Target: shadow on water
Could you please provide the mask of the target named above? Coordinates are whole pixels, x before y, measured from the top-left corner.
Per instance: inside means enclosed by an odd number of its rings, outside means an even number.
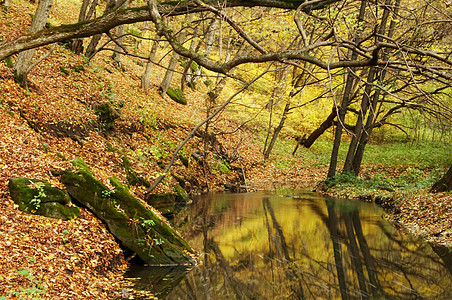
[[[160,299],[452,299],[452,253],[450,249],[426,244],[406,236],[394,228],[381,217],[385,213],[374,204],[327,198],[313,193],[299,192],[290,196],[261,192],[257,193],[235,194],[222,193],[203,195],[192,205],[175,217],[174,224],[193,247],[200,252],[203,264],[192,269],[132,266],[125,276],[134,279],[134,289],[150,291]]]

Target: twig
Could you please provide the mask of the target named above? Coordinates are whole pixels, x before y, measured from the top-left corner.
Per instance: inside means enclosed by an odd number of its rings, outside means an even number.
[[[198,123],[182,142],[179,145],[175,150],[170,161],[165,168],[162,174],[156,178],[152,184],[149,188],[145,190],[145,193],[149,193],[165,178],[176,159],[178,153],[189,140],[195,135],[199,128],[212,119],[224,109],[232,100],[234,98],[243,91],[247,89],[251,85],[267,73],[274,71],[269,69],[271,64],[265,71],[256,77],[240,89],[235,93],[218,108],[208,117],[202,121]]]

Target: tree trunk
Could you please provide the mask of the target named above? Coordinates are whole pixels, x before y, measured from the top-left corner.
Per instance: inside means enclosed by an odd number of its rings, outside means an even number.
[[[209,25],[208,33],[206,35],[206,48],[204,53],[205,57],[209,55],[212,49],[215,38],[215,32],[217,28],[219,22],[219,18],[215,18]],[[196,84],[196,82],[199,78],[201,74],[202,70],[202,66],[198,66],[191,79],[190,84],[192,88],[195,88]]]
[[[150,77],[153,64],[153,60],[154,60],[158,49],[159,43],[159,38],[160,38],[158,34],[156,34],[154,38],[153,44],[146,65],[145,70],[141,78],[141,86],[147,93],[150,87]]]
[[[89,20],[93,15],[98,2],[98,0],[93,0],[90,7],[89,12],[88,9],[89,5],[91,1],[92,0],[83,0],[83,2],[80,10],[79,17],[78,21],[81,22],[82,21]],[[81,39],[74,39],[73,43],[72,44],[72,51],[77,55],[83,52],[83,39],[79,38]]]
[[[284,96],[286,90],[287,82],[287,78],[289,74],[287,67],[281,70],[279,78],[275,78],[276,82],[270,99],[265,108],[270,110],[270,115],[268,124],[268,128],[263,150],[264,158],[268,159],[280,130],[281,130],[287,117],[286,115],[290,109],[286,104],[282,117],[278,126],[275,130],[272,137],[270,144],[268,144],[268,140],[270,136],[272,125],[273,110]],[[288,104],[290,104],[290,99],[288,99]]]
[[[364,124],[364,120],[368,110],[370,102],[370,94],[374,87],[373,83],[376,78],[377,70],[375,67],[371,67],[367,76],[367,80],[364,91],[362,96],[361,107],[356,124],[351,142],[348,151],[346,159],[344,164],[343,171],[345,172],[354,170],[353,163],[356,153],[356,149],[359,141],[362,134],[369,135],[369,133],[362,131]],[[383,14],[380,26],[379,33],[382,35],[384,35],[386,31],[386,25],[389,17],[390,11],[388,8],[391,4],[392,0],[386,0]],[[357,176],[359,172],[359,166],[357,166],[358,171]],[[379,92],[377,91],[374,93],[379,94]],[[382,37],[377,39],[382,40]]]
[[[352,163],[352,167],[353,171],[356,176],[359,174],[363,156],[365,147],[375,126],[375,118],[377,114],[376,110],[380,95],[381,95],[381,90],[377,89],[374,94],[369,113],[367,119],[366,124],[360,138],[359,143],[355,152]],[[392,20],[389,27],[388,34],[388,38],[393,36],[395,27],[397,22],[394,20]],[[401,0],[396,0],[394,6],[394,10],[393,15],[397,16]],[[384,69],[380,72],[379,79],[382,83],[386,74],[386,70]],[[386,22],[390,11],[386,9],[383,17],[385,22]],[[383,55],[383,59],[387,60],[389,56],[388,51]],[[391,0],[387,0],[387,4],[390,4]],[[384,32],[384,29],[381,30]]]
[[[86,57],[91,58],[96,52],[96,48],[102,36],[102,34],[97,34],[93,36],[92,36],[91,40],[86,50],[85,55]],[[104,16],[115,10],[116,10],[116,0],[109,0],[107,3],[104,13]],[[118,1],[122,1],[124,0],[120,0]]]
[[[27,77],[28,73],[32,70],[30,68],[35,51],[35,49],[31,49],[19,53],[18,57],[13,68],[14,75],[19,84],[24,88],[28,88]],[[44,28],[51,8],[54,0],[40,0],[29,30],[28,33],[31,34],[35,33]]]
[[[310,148],[310,147],[317,139],[319,137],[329,128],[333,125],[333,121],[337,114],[337,112],[335,108],[334,107],[332,111],[330,114],[327,118],[318,128],[313,131],[307,139],[301,141],[300,144],[304,146],[306,148]]]
[[[164,77],[159,88],[159,92],[162,97],[165,97],[166,91],[167,91],[169,87],[176,67],[179,62],[180,55],[174,52],[174,50],[166,72]],[[184,30],[178,35],[177,39],[178,39],[180,43],[184,42],[188,34],[188,30]],[[186,15],[185,20],[186,24],[190,22],[192,18],[192,15]]]
[[[159,90],[160,95],[164,98],[167,91],[169,87],[173,77],[174,71],[179,61],[179,56],[177,53],[173,52],[172,56],[169,63],[168,68],[162,81],[160,85]]]
[[[449,170],[446,173],[439,181],[434,184],[430,190],[430,192],[434,193],[450,191],[452,190],[452,165]]]
[[[349,147],[343,169],[344,172],[350,171],[353,169],[352,164],[355,155],[355,151],[359,141],[364,125],[365,116],[366,116],[369,105],[370,99],[370,95],[375,77],[376,72],[376,68],[372,67],[369,72],[366,85],[362,97],[360,110],[358,116],[351,141]]]
[[[274,145],[276,141],[277,137],[282,129],[284,125],[286,118],[287,120],[288,113],[290,109],[290,99],[288,99],[284,109],[283,114],[280,121],[279,125],[275,128],[272,138],[264,154],[264,158],[267,159],[268,159]]]
[[[121,54],[118,52],[123,52],[123,36],[125,32],[126,25],[123,24],[115,28],[116,33],[115,52],[114,51],[111,57],[114,60],[118,67],[122,69],[121,60]],[[127,8],[128,4],[128,1],[125,1],[120,8],[123,9]]]
[[[347,78],[345,86],[341,103],[337,113],[338,117],[338,123],[336,129],[332,152],[330,162],[327,178],[331,178],[335,176],[336,172],[337,162],[338,157],[339,149],[341,142],[342,133],[343,129],[343,125],[345,121],[345,117],[350,100],[352,88],[353,88],[355,80],[355,76],[353,75],[355,68],[350,68],[348,72]],[[364,18],[367,2],[366,0],[362,0],[359,14],[358,19],[358,29]],[[358,58],[358,54],[354,51],[351,56],[351,61],[356,61]],[[356,41],[359,39],[362,29],[359,29],[355,34],[354,40]]]

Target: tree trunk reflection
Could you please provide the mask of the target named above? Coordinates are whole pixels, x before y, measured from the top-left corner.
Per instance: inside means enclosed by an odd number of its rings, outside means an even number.
[[[366,205],[349,201],[325,199],[311,193],[292,198],[248,193],[244,194],[220,194],[213,198],[209,196],[202,197],[187,210],[175,217],[175,226],[180,228],[182,234],[201,253],[202,265],[193,268],[191,272],[182,276],[166,274],[147,280],[147,286],[166,299],[194,299],[198,300],[223,299],[407,299],[433,298],[452,299],[451,283],[452,257],[449,250],[414,241],[397,231],[380,217],[381,211],[373,212]],[[144,273],[139,273],[140,281],[145,282]]]

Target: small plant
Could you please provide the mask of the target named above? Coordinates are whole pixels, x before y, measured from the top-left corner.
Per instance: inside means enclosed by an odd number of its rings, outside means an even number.
[[[108,190],[104,190],[101,192],[101,196],[104,198],[109,198],[114,192],[115,191]]]
[[[142,219],[141,221],[143,226],[154,226],[155,224],[156,223],[152,220],[150,220]]]
[[[34,199],[31,199],[30,203],[36,210],[40,208],[40,205],[42,201],[42,199],[46,197],[46,194],[44,190],[44,184],[42,183],[37,183],[36,185],[36,189],[38,192],[39,193],[32,198]]]
[[[215,155],[216,161],[211,164],[211,168],[215,171],[226,174],[229,174],[230,172],[230,166],[228,162],[223,158]]]
[[[149,233],[151,231],[151,227],[155,226],[155,221],[153,220],[149,220],[141,218],[140,219],[140,224],[142,228],[143,228],[146,233]]]
[[[155,244],[156,245],[160,245],[164,244],[164,240],[163,240],[160,238],[153,238],[153,240]]]
[[[41,280],[37,279],[31,274],[27,268],[21,268],[15,271],[17,275],[22,276],[26,278],[28,282],[28,288],[20,287],[20,291],[8,291],[7,293],[12,296],[18,299],[41,299],[40,297],[46,294],[48,287]],[[0,299],[6,299],[6,297],[0,297]]]

